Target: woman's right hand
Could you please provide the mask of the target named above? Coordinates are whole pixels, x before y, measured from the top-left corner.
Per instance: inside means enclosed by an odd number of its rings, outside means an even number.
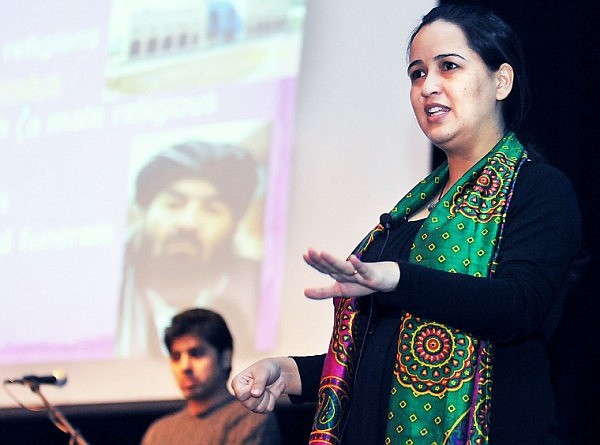
[[[277,399],[283,394],[301,395],[301,383],[298,369],[295,361],[289,357],[274,357],[260,360],[239,373],[232,379],[231,386],[237,399],[247,408],[253,412],[262,413],[273,411]]]

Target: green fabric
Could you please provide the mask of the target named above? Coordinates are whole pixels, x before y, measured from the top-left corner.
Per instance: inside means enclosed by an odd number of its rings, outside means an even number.
[[[449,326],[405,313],[402,320],[390,399],[386,444],[487,444],[489,426],[488,422],[491,398],[493,352],[489,342]],[[414,240],[409,261],[430,268],[487,278],[494,270],[494,263],[519,165],[527,157],[521,145],[513,135],[509,134],[501,140],[491,152],[479,162],[453,186],[427,218]],[[399,203],[394,211],[410,214],[415,202],[422,199],[429,200],[429,195],[447,181],[447,165],[443,165],[414,189],[407,198]]]
[[[398,351],[391,392],[385,444],[419,445],[464,444],[487,444],[491,398],[493,351],[489,342],[445,325],[403,313],[398,343]],[[492,275],[513,188],[519,168],[528,156],[514,134],[509,133],[444,195],[425,221],[414,240],[409,261],[430,268],[482,277]],[[323,371],[319,393],[319,404],[310,440],[310,444],[339,444],[351,397],[354,375],[366,329],[367,317],[360,298],[336,298],[334,328]],[[437,196],[448,179],[448,165],[443,164],[411,190],[390,212],[394,220],[409,217]],[[359,257],[383,231],[381,223],[370,232],[354,251]]]

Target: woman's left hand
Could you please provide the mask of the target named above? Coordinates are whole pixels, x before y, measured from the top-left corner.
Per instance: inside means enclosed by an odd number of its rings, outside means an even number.
[[[395,289],[400,279],[400,268],[396,262],[386,261],[371,263],[363,262],[354,255],[349,256],[348,260],[341,260],[326,252],[318,252],[311,248],[302,256],[306,263],[318,271],[332,277],[336,282],[329,287],[307,288],[304,292],[305,296],[312,299],[324,299],[336,297],[357,297],[369,295],[375,292],[388,292]]]

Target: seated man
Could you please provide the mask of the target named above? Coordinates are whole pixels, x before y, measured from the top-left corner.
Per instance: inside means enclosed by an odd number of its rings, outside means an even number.
[[[188,403],[181,411],[163,417],[155,421],[146,432],[141,445],[213,444],[280,445],[280,433],[276,418],[272,413],[268,415],[254,413],[248,410],[231,395],[227,388],[227,382],[231,369],[233,346],[232,336],[223,318],[215,312],[204,309],[189,309],[173,317],[171,324],[165,331],[164,342],[169,352],[172,370],[176,381]]]

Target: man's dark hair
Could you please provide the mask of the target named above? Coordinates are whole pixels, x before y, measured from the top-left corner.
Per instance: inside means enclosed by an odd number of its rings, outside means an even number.
[[[164,342],[170,354],[173,342],[177,339],[186,335],[190,335],[205,341],[215,348],[220,356],[226,349],[233,350],[233,339],[226,323],[222,316],[215,312],[207,309],[196,308],[183,311],[172,318],[171,325],[165,329]]]
[[[256,161],[247,150],[228,144],[211,144],[200,141],[190,141],[172,146],[160,152],[154,157],[140,170],[135,184],[136,202],[143,208],[147,208],[158,193],[170,184],[180,179],[190,177],[197,177],[208,181],[215,185],[224,201],[230,206],[235,216],[239,218],[244,214],[252,198],[258,181]]]
[[[491,71],[497,71],[501,64],[506,63],[512,66],[514,73],[514,83],[512,91],[507,98],[503,101],[502,112],[505,124],[508,130],[517,131],[522,123],[530,105],[530,91],[525,69],[524,57],[521,43],[517,35],[506,22],[493,12],[481,6],[475,5],[458,5],[446,4],[434,8],[424,16],[421,23],[413,32],[410,37],[408,51],[418,32],[425,26],[439,20],[449,22],[461,28],[466,37],[469,47],[476,52]]]

